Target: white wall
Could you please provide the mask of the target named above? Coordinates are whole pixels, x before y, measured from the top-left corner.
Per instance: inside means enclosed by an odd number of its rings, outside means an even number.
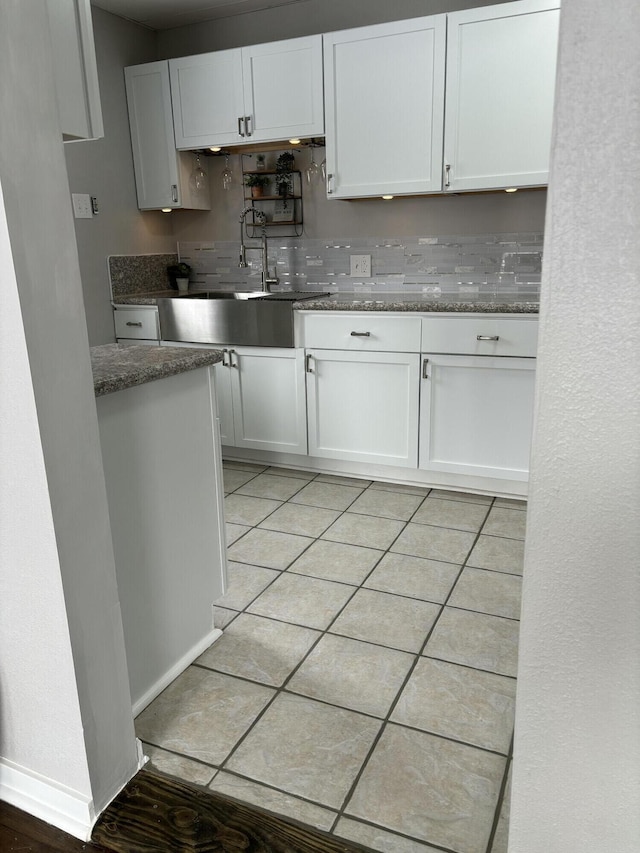
[[[81,794],[86,806],[99,811],[138,767],[125,655],[76,244],[68,196],[66,171],[53,87],[51,46],[44,0],[3,0],[0,36],[0,115],[11,118],[0,122],[0,174],[11,259],[5,236],[2,253],[3,313],[6,290],[8,316],[15,322],[14,269],[31,377],[29,388],[19,323],[7,340],[17,346],[14,360],[24,387],[18,391],[3,362],[2,389],[25,411],[8,411],[1,426],[8,443],[0,445],[0,467],[14,474],[24,467],[36,517],[25,516],[15,532],[0,539],[4,606],[11,614],[0,650],[0,688],[12,703],[0,702],[1,745],[10,761],[20,766],[28,778],[45,777],[46,784]],[[42,691],[53,679],[42,671],[45,664],[61,680],[52,686],[52,697]],[[1,481],[4,502],[12,503],[11,479]],[[61,717],[52,720],[45,709],[50,700]],[[10,434],[13,427],[26,429],[23,436]],[[25,501],[24,491],[18,487],[15,499]],[[24,532],[24,541],[15,541],[17,532]],[[69,673],[69,646],[74,674]],[[49,653],[49,633],[54,647]]]
[[[137,207],[123,71],[124,66],[155,60],[156,35],[151,31],[95,7],[92,9],[105,137],[99,140],[65,144],[65,150],[70,192],[87,193],[97,197],[101,212],[92,219],[77,219],[75,224],[90,345],[115,341],[106,259],[109,254],[139,254],[172,252],[176,249],[169,218],[160,212],[140,212]]]
[[[25,339],[2,194],[0,186],[0,261],[3,270],[0,321],[0,462],[3,483],[0,492],[0,793],[4,791],[8,764],[55,780],[80,796],[90,798],[90,785],[57,550]],[[43,741],[56,743],[55,749],[43,748]]]
[[[537,399],[525,568],[509,853],[636,853],[640,848],[640,228],[640,102],[636,83],[640,78],[640,7],[635,0],[620,0],[615,11],[598,0],[563,0],[555,135],[543,277]]]

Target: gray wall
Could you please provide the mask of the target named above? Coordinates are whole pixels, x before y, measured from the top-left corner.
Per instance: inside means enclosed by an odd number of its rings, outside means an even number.
[[[105,136],[100,140],[64,144],[71,192],[88,193],[98,198],[100,213],[92,219],[76,219],[75,224],[90,344],[94,345],[114,341],[114,333],[108,281],[106,257],[110,254],[137,254],[174,251],[175,244],[168,217],[158,212],[140,212],[137,207],[123,71],[124,66],[155,60],[155,33],[97,8],[92,8]]]
[[[120,610],[75,236],[68,195],[64,156],[53,84],[51,43],[44,0],[3,0],[0,36],[0,115],[12,118],[0,122],[0,182],[3,194],[12,257],[3,252],[3,284],[17,285],[32,384],[26,391],[36,405],[40,444],[25,447],[20,436],[1,448],[2,456],[25,453],[25,470],[30,472],[35,458],[42,457],[47,481],[33,480],[35,516],[28,540],[13,554],[2,548],[2,604],[10,619],[19,656],[5,662],[13,647],[3,647],[0,663],[3,697],[10,677],[12,695],[19,697],[24,707],[11,706],[12,718],[0,720],[0,744],[15,763],[58,784],[76,788],[85,802],[92,798],[98,812],[138,768]],[[67,709],[69,718],[79,709],[85,752],[62,753],[69,743],[67,715],[50,720],[43,711],[41,725],[25,730],[36,709],[48,707],[47,679],[38,679],[42,665],[55,669],[60,661],[63,675],[54,688],[53,706]],[[60,646],[60,626],[66,620],[76,682],[73,691],[63,664],[54,653]],[[47,643],[47,630],[34,632],[37,623],[55,625],[53,653],[43,662],[42,646]],[[49,539],[55,539],[56,561],[42,560],[35,544]],[[51,615],[44,611],[58,585],[63,587]],[[52,528],[44,527],[43,502],[49,497]],[[82,764],[88,769],[92,789],[80,788]],[[37,561],[32,571],[19,572],[32,555]],[[3,477],[2,488],[12,490],[11,480]],[[47,584],[39,583],[39,573],[47,574]]]
[[[509,853],[584,853],[590,851],[637,853],[640,846],[640,578],[638,570],[640,486],[640,240],[640,101],[634,83],[640,76],[640,7],[636,0],[620,0],[615,15],[599,0],[562,0],[558,85],[540,321],[536,406],[524,576]]]

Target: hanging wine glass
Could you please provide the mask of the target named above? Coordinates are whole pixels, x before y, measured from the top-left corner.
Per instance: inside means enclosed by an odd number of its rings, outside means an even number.
[[[229,154],[225,152],[225,166],[221,174],[223,190],[229,190],[233,182],[233,173],[230,167],[229,162]]]
[[[311,160],[306,170],[305,174],[307,182],[311,185],[315,183],[319,180],[320,174],[320,168],[315,161],[315,151],[314,147],[311,147]]]
[[[193,192],[197,193],[201,192],[206,188],[207,174],[201,165],[200,154],[196,154],[194,168],[190,176],[190,187]]]
[[[324,183],[325,181],[326,183],[326,158],[323,158],[323,159],[320,165],[321,175]]]

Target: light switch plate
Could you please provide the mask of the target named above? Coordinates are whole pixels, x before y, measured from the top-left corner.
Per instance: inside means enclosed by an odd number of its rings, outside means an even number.
[[[366,278],[371,277],[371,255],[350,255],[350,277],[361,277]]]
[[[75,218],[87,218],[91,219],[93,216],[91,197],[89,194],[83,194],[73,193],[72,196],[73,209]]]

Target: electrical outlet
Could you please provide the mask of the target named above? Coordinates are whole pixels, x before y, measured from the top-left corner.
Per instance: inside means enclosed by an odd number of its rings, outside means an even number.
[[[371,277],[371,255],[350,255],[350,277],[361,277],[366,278]]]
[[[73,193],[72,196],[73,209],[75,218],[87,218],[91,219],[93,216],[91,197],[89,194],[83,194]]]

